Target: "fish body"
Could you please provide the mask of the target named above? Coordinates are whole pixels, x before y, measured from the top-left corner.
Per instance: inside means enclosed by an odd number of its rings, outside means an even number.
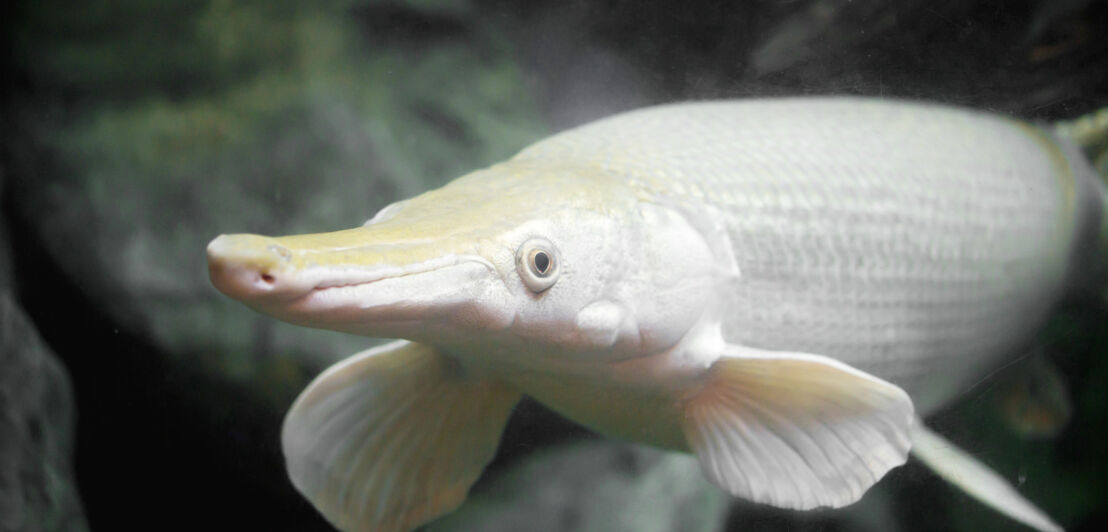
[[[1034,527],[1053,530],[1053,523],[972,458],[933,452],[946,445],[917,421],[1023,348],[1102,241],[1103,186],[1076,148],[1042,128],[997,115],[935,105],[853,98],[793,98],[670,105],[625,113],[555,135],[498,164],[386,208],[362,227],[334,233],[275,238],[246,235],[221,236],[208,249],[212,279],[219,289],[256,309],[293,323],[406,340],[356,355],[325,372],[297,399],[286,420],[283,443],[292,480],[330,521],[343,529],[406,530],[457,506],[492,454],[510,409],[523,393],[604,434],[696,454],[707,478],[736,496],[788,508],[838,507],[855,501],[914,447],[924,461],[949,478],[963,472],[985,489],[975,495]]]
[[[927,415],[1027,343],[1065,287],[1076,253],[1097,241],[1102,200],[1102,185],[1081,154],[1041,129],[1006,117],[939,106],[844,98],[763,100],[675,105],[624,114],[558,135],[524,150],[513,161],[577,163],[623,177],[636,194],[678,209],[707,231],[719,231],[719,253],[733,256],[732,273],[720,283],[722,332],[726,342],[754,347],[824,354],[896,384],[910,393],[918,411]],[[959,372],[938,371],[955,364]]]

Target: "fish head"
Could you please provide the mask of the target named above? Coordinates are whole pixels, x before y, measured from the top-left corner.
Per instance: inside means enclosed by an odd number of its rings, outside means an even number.
[[[295,324],[378,337],[398,337],[437,345],[574,355],[625,357],[652,351],[679,338],[702,305],[703,293],[688,293],[688,279],[698,278],[697,253],[688,251],[689,235],[677,231],[622,180],[589,169],[542,166],[511,161],[457,179],[445,187],[390,205],[360,227],[336,232],[279,237],[244,234],[221,235],[208,245],[209,275],[217,289],[258,311]]]

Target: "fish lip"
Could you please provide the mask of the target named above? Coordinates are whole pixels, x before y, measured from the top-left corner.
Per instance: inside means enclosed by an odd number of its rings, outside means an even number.
[[[326,329],[326,318],[313,319],[313,312],[341,320],[371,306],[379,306],[383,311],[374,313],[374,320],[389,320],[388,308],[427,308],[430,315],[435,307],[433,295],[443,299],[445,305],[458,303],[463,295],[451,293],[451,281],[456,282],[458,291],[471,290],[461,287],[484,276],[491,280],[502,278],[490,261],[477,253],[444,253],[409,262],[390,260],[388,247],[367,255],[365,259],[344,261],[315,260],[311,253],[296,253],[270,237],[245,235],[219,235],[207,248],[209,277],[219,291],[261,312],[295,322],[317,322]],[[427,289],[416,280],[402,285],[390,284],[377,291],[366,287],[425,275]],[[467,264],[470,270],[434,277],[433,273],[455,268]]]
[[[498,278],[497,271],[493,264],[482,257],[474,255],[449,255],[401,267],[388,267],[371,271],[369,275],[354,275],[341,280],[331,280],[318,281],[300,295],[286,302],[285,305],[290,309],[303,306],[313,300],[321,298],[323,294],[354,290],[383,282],[428,275],[457,267],[478,264],[484,267],[489,273]],[[312,309],[303,309],[311,313]]]
[[[305,294],[310,296],[311,292],[339,288],[361,286],[385,280],[421,274],[469,262],[481,264],[494,273],[495,269],[490,262],[480,256],[451,254],[404,266],[387,266],[365,271],[356,271],[342,279],[317,281]]]
[[[310,327],[333,330],[364,336],[414,339],[427,333],[428,328],[446,327],[461,315],[467,322],[485,315],[490,323],[498,318],[494,314],[488,314],[482,303],[492,291],[496,291],[498,276],[491,275],[488,262],[477,260],[463,260],[456,263],[431,269],[354,284],[350,284],[309,291],[292,302],[267,306],[259,303],[255,308],[287,322]]]

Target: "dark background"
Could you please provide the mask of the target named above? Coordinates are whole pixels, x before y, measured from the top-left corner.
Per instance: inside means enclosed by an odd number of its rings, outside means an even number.
[[[74,480],[91,530],[329,530],[288,484],[277,444],[281,416],[301,386],[324,365],[369,341],[300,335],[221,300],[204,278],[203,245],[219,232],[276,233],[329,230],[358,224],[382,206],[498,160],[548,133],[622,110],[669,101],[790,94],[857,94],[941,101],[1046,121],[1080,116],[1108,104],[1108,3],[1091,1],[814,1],[376,2],[322,2],[310,10],[295,2],[116,1],[75,3],[50,0],[3,6],[2,207],[10,248],[12,294],[71,377],[76,416]],[[1044,440],[1023,439],[1001,426],[993,380],[967,391],[966,399],[931,424],[1020,486],[1023,493],[1068,527],[1095,530],[1106,518],[1108,383],[1108,314],[1100,298],[1086,297],[1068,304],[1043,334],[1046,350],[1065,378],[1074,407],[1073,420],[1057,437]],[[870,519],[843,520],[836,512],[790,513],[739,503],[729,513],[727,529],[871,530],[1004,529],[1014,526],[939,481],[915,463],[883,480],[881,510]],[[514,414],[492,472],[511,470],[538,450],[594,437],[531,402]],[[475,490],[491,489],[488,474]]]

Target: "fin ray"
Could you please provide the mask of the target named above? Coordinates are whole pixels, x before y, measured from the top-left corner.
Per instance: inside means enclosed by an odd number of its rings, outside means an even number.
[[[467,376],[431,346],[399,341],[360,353],[329,368],[308,386],[287,414],[282,432],[282,445],[292,483],[333,525],[343,530],[369,530],[395,532],[409,530],[457,507],[494,453],[508,416],[521,394],[500,382]]]
[[[910,448],[908,431],[915,418],[911,401],[902,389],[827,357],[809,354],[772,352],[728,345],[721,357],[710,367],[708,381],[685,398],[683,427],[690,446],[696,453],[707,478],[738,497],[786,508],[806,509],[824,506],[838,507],[854,502],[890,469],[904,463]]]

